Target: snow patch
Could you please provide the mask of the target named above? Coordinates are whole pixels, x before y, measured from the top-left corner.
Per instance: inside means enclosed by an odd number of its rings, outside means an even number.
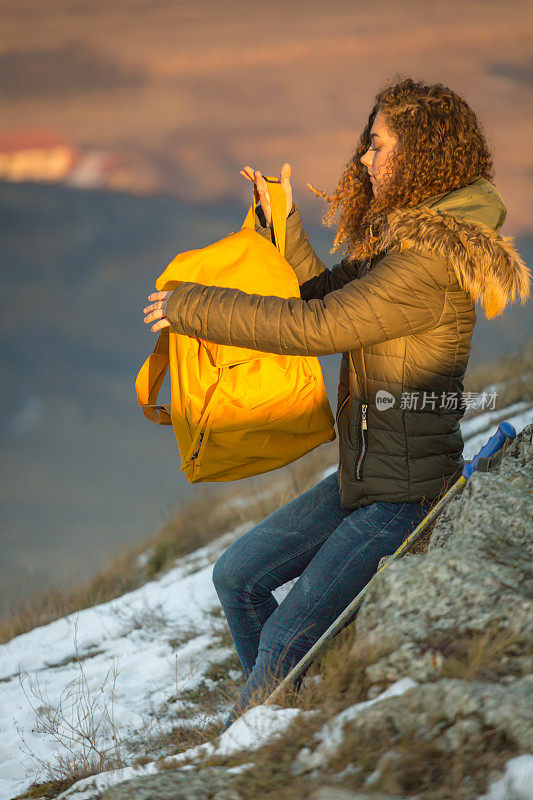
[[[213,563],[221,552],[249,525],[241,525],[208,545],[176,561],[176,565],[160,577],[120,597],[77,612],[18,636],[0,647],[0,798],[8,798],[24,792],[30,783],[45,780],[46,772],[41,762],[54,765],[58,757],[67,754],[64,744],[36,730],[36,708],[45,701],[55,710],[60,704],[70,683],[72,696],[64,702],[65,718],[61,729],[68,739],[68,725],[76,720],[75,692],[83,693],[84,679],[93,704],[98,696],[101,704],[93,707],[96,719],[110,702],[110,670],[118,672],[113,690],[113,718],[120,740],[137,739],[154,726],[162,733],[174,729],[182,707],[176,699],[183,692],[198,687],[212,663],[218,663],[229,654],[228,648],[217,647],[218,634],[226,628],[225,620],[218,615],[220,605],[212,580]],[[114,746],[110,730],[101,727],[99,743],[101,750]],[[82,753],[83,741],[71,741],[74,753]],[[123,755],[126,760],[136,756],[124,748]],[[128,777],[140,774],[139,770],[131,768]],[[27,751],[31,752],[36,760],[34,765]]]
[[[480,800],[533,800],[533,754],[524,754],[510,760],[506,763],[504,775],[498,780],[491,784],[487,793],[477,799]]]
[[[342,711],[326,723],[322,727],[314,736],[319,745],[313,750],[305,746],[298,754],[291,769],[294,774],[324,767],[342,743],[344,736],[344,727],[346,723],[354,719],[363,710],[379,702],[395,696],[399,696],[410,689],[415,687],[419,684],[408,676],[397,681],[376,697],[353,705]]]
[[[58,800],[65,798],[75,798],[75,800],[91,800],[95,793],[103,791],[116,784],[144,775],[158,773],[161,763],[178,768],[185,761],[193,760],[196,764],[214,755],[230,755],[247,750],[252,751],[260,748],[275,736],[283,733],[292,723],[295,718],[303,713],[311,714],[315,712],[303,712],[299,709],[289,708],[285,709],[274,705],[260,705],[248,710],[213,742],[208,742],[189,749],[177,755],[162,759],[157,766],[154,762],[140,768],[128,768],[105,772],[81,780],[58,796]],[[253,765],[251,763],[234,768],[235,772]],[[186,769],[192,765],[183,765],[181,769]]]

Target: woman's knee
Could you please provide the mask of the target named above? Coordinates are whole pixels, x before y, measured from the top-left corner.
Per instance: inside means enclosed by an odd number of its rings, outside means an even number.
[[[235,589],[243,587],[246,582],[247,578],[245,571],[239,561],[231,551],[227,550],[218,558],[213,568],[212,579],[216,589],[219,593],[229,589]]]

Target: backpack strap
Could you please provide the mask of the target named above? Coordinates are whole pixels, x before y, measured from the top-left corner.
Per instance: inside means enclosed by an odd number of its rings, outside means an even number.
[[[276,246],[282,255],[284,255],[285,249],[286,221],[287,216],[286,211],[286,195],[279,179],[272,176],[263,176],[266,181],[271,203],[272,223]],[[248,212],[241,229],[246,227],[255,230],[255,207],[259,200],[259,194],[254,182],[253,187],[253,197],[251,206]]]
[[[136,378],[135,385],[137,396],[137,401],[142,408],[144,414],[147,419],[157,424],[171,425],[171,404],[157,404],[157,397],[169,364],[169,327],[163,329],[160,333],[153,351],[144,362]]]

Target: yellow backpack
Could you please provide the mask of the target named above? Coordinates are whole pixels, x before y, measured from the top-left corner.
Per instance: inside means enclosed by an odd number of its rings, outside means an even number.
[[[147,418],[154,423],[173,426],[181,459],[181,469],[191,483],[203,481],[231,481],[267,472],[290,463],[324,442],[335,439],[334,421],[324,385],[320,364],[316,357],[271,354],[251,349],[217,344],[176,333],[170,326],[161,330],[154,350],[141,367],[135,382],[137,400]],[[182,281],[240,289],[248,293],[270,295],[286,298],[301,296],[296,275],[284,256],[286,217],[286,196],[278,179],[268,176],[276,246],[255,231],[255,205],[258,195],[254,185],[254,199],[241,229],[204,248],[178,254],[155,282],[156,291],[171,291]],[[170,363],[171,404],[157,404],[157,396]]]

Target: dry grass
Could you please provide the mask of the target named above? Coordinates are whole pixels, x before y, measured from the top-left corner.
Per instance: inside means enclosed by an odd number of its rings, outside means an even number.
[[[333,639],[308,671],[305,683],[298,694],[289,688],[276,702],[283,707],[296,707],[314,714],[296,718],[288,730],[253,753],[253,765],[235,778],[233,786],[243,800],[292,800],[296,797],[307,797],[319,786],[343,787],[359,791],[364,780],[373,774],[372,790],[403,796],[414,793],[423,800],[469,800],[486,791],[490,771],[502,768],[508,759],[518,754],[515,743],[498,730],[488,727],[476,738],[464,738],[452,754],[443,751],[436,742],[427,740],[424,730],[414,735],[399,733],[386,714],[373,716],[371,725],[359,726],[346,722],[342,743],[327,764],[322,764],[316,771],[311,767],[296,774],[291,770],[302,748],[316,749],[315,734],[324,723],[352,704],[366,700],[369,685],[364,668],[397,647],[396,639],[377,641],[372,637],[355,636],[353,627],[348,627]],[[489,671],[512,646],[515,639],[515,632],[503,632],[462,638],[462,644],[452,646],[460,637],[449,637],[450,648],[440,641],[441,651],[446,654],[441,677],[460,677],[466,680],[487,679]],[[231,757],[213,757],[208,763],[229,766],[250,762],[250,755],[244,752]],[[262,697],[257,696],[254,702],[261,702]]]
[[[498,389],[497,408],[502,408],[513,403],[525,400],[533,400],[533,338],[526,343],[522,349],[499,360],[480,365],[472,369],[467,369],[464,382],[464,391],[478,393],[485,389],[492,384],[501,385]]]
[[[75,781],[90,775],[81,775],[73,780],[71,779],[47,781],[42,783],[35,783],[30,786],[27,791],[22,794],[16,796],[11,800],[29,800],[35,798],[42,800],[52,800],[60,794],[68,789]]]
[[[420,737],[398,736],[384,724],[381,728],[374,727],[365,735],[360,732],[355,733],[346,725],[344,739],[334,759],[325,767],[297,775],[291,774],[291,768],[300,750],[313,744],[312,735],[316,729],[308,720],[297,720],[286,734],[254,754],[254,765],[236,777],[233,787],[243,800],[292,800],[310,796],[314,789],[330,787],[334,797],[334,786],[358,792],[366,779],[376,770],[372,789],[396,796],[410,796],[414,793],[422,800],[470,800],[486,791],[489,771],[504,767],[506,761],[516,754],[516,748],[500,732],[488,729],[474,747],[465,739],[453,754],[444,753],[436,746]],[[251,760],[244,755],[238,758],[215,762],[231,765]]]
[[[468,681],[474,680],[497,681],[502,677],[514,673],[513,658],[520,655],[523,645],[523,634],[516,630],[502,629],[488,629],[482,632],[467,634],[452,630],[446,631],[432,631],[424,641],[419,643],[422,647],[435,653],[441,662],[439,669],[439,678],[456,678]]]
[[[357,635],[354,625],[349,624],[328,641],[306,672],[304,682],[299,692],[295,695],[289,690],[277,701],[282,705],[292,705],[305,711],[313,709],[321,708],[328,718],[335,715],[348,706],[368,699],[368,691],[371,685],[365,671],[366,667],[393,651],[398,645],[398,639],[393,632],[389,637],[376,640],[374,636]]]
[[[328,765],[321,767],[318,772],[291,773],[291,768],[301,748],[315,748],[314,733],[325,723],[347,707],[367,699],[370,684],[364,669],[398,647],[396,635],[378,640],[372,635],[356,635],[354,626],[348,626],[329,642],[309,668],[299,693],[289,686],[275,702],[282,707],[293,707],[314,713],[295,720],[288,731],[253,754],[254,765],[235,778],[234,788],[243,800],[281,800],[307,796],[319,785],[327,783],[352,789],[360,788],[362,780],[378,769],[374,790],[401,794],[415,792],[423,800],[465,800],[486,791],[487,775],[516,753],[516,747],[497,730],[486,729],[481,742],[465,742],[451,755],[443,753],[434,743],[421,738],[402,736],[387,724],[386,715],[365,733],[346,725],[343,743]],[[179,713],[181,721],[170,734],[145,740],[144,752],[139,753],[135,763],[142,765],[160,757],[159,768],[172,770],[178,765],[164,758],[214,739],[220,727],[220,707],[223,700],[231,707],[237,699],[245,679],[233,680],[228,673],[240,668],[235,652],[223,662],[215,664],[194,696],[182,692],[181,701],[192,700],[203,721],[201,725],[189,726],[185,707]],[[486,632],[476,636],[435,634],[426,645],[442,655],[443,661],[439,677],[457,677],[467,680],[500,678],[502,656],[512,653],[517,634],[512,631]],[[231,766],[251,761],[250,755],[244,752],[231,757],[212,757],[207,764]],[[250,705],[261,703],[279,681],[271,674],[269,686],[253,698]],[[224,630],[215,646],[231,646],[230,630]],[[42,784],[40,790],[48,789],[52,793],[32,796],[53,797],[52,789],[60,784]]]
[[[420,538],[407,552],[407,554],[422,554],[426,553],[428,549],[429,543],[433,530],[438,519],[438,516],[427,528],[426,530]]]
[[[402,735],[387,721],[387,716],[377,717],[371,728],[361,729],[348,723],[344,727],[343,741],[334,756],[316,772],[309,770],[296,775],[290,770],[303,747],[313,750],[316,746],[315,733],[322,725],[348,706],[366,699],[369,685],[364,668],[396,648],[398,642],[393,635],[387,640],[376,641],[374,637],[356,636],[352,625],[333,638],[309,669],[304,684],[298,693],[289,687],[276,702],[283,707],[296,707],[314,714],[296,719],[287,731],[254,753],[252,766],[234,778],[233,788],[243,800],[291,800],[295,797],[306,797],[319,785],[341,786],[353,790],[360,789],[362,781],[375,772],[372,789],[393,794],[415,793],[423,800],[467,800],[486,791],[489,772],[503,766],[507,760],[517,754],[516,747],[499,731],[488,727],[479,741],[464,740],[452,755],[443,752],[435,743],[422,737]],[[230,702],[235,701],[244,681],[232,682],[227,673],[238,666],[235,656],[215,666],[210,677],[216,685],[194,700],[205,716],[206,723],[197,727],[188,727],[185,722],[164,737],[147,742],[146,752],[137,757],[135,764],[146,764],[160,754],[159,768],[171,770],[178,766],[169,758],[165,763],[162,758],[214,739],[220,726],[220,722],[210,721],[220,708],[221,694]],[[432,640],[430,645],[444,655],[441,677],[459,677],[469,680],[489,677],[487,673],[512,646],[515,639],[515,632],[501,631],[470,637],[451,636]],[[40,785],[21,797],[54,797],[74,781],[55,782]],[[250,754],[243,752],[230,757],[212,757],[206,764],[232,766],[250,762]],[[264,700],[264,692],[254,698],[252,705]],[[267,692],[277,684],[274,675]],[[226,643],[229,634],[223,634],[221,644]]]
[[[293,755],[308,742],[311,732],[328,719],[351,704],[365,699],[370,684],[365,674],[365,667],[394,648],[396,640],[376,642],[372,639],[359,638],[355,645],[353,627],[348,627],[330,641],[308,670],[304,682],[298,692],[291,686],[287,686],[276,700],[276,705],[286,708],[293,707],[306,711],[313,711],[313,723],[305,725],[301,736],[297,733],[291,736],[291,751]],[[228,672],[241,668],[235,653],[223,662],[215,665],[206,677],[215,685],[202,684],[194,693],[184,693],[180,696],[183,701],[194,700],[196,711],[203,720],[201,725],[189,726],[185,712],[181,723],[165,739],[151,742],[150,750],[164,749],[166,754],[177,754],[197,745],[214,739],[220,730],[219,714],[222,703],[229,709],[236,703],[244,683],[244,676],[237,680],[230,678]],[[264,760],[260,760],[272,780],[281,763],[292,761],[285,752],[282,761],[277,756],[279,746],[275,743],[267,746]],[[248,706],[240,709],[241,714],[248,708],[262,703],[279,682],[278,676],[271,671],[266,687],[253,695]],[[160,769],[172,769],[177,765],[170,760],[160,763]],[[212,764],[228,763],[227,758],[214,757]],[[231,641],[229,631],[222,635],[221,644]],[[272,771],[268,766],[269,759],[274,759]],[[237,756],[231,763],[239,763],[241,757]],[[278,790],[278,778],[273,783]],[[295,720],[296,732],[299,723]]]
[[[398,643],[394,637],[376,642],[374,638],[359,637],[355,642],[354,626],[348,626],[327,643],[306,671],[305,678],[299,690],[290,685],[285,686],[276,699],[276,705],[286,708],[293,707],[306,711],[321,709],[325,717],[331,716],[353,703],[366,699],[370,683],[365,673],[365,667],[384,655],[390,653]],[[215,688],[195,695],[195,702],[201,713],[207,718],[215,711],[220,709],[221,701],[230,707],[237,703],[244,682],[244,676],[237,681],[229,679],[228,672],[232,669],[242,670],[236,654],[232,654],[226,661],[215,665],[206,676],[217,684]],[[268,673],[265,687],[253,694],[248,705],[240,708],[240,714],[244,713],[247,709],[263,703],[280,682],[279,676],[272,670]],[[228,631],[228,644],[232,640]]]
[[[141,570],[136,565],[136,558],[145,548],[144,544],[117,557],[103,570],[92,579],[83,584],[68,583],[59,589],[52,588],[38,589],[29,597],[22,599],[11,605],[10,613],[0,619],[0,643],[5,643],[15,636],[62,617],[74,611],[93,606],[116,597],[139,586],[142,582]]]
[[[331,773],[335,774],[349,765],[356,763],[364,769],[357,776],[355,785],[349,777],[342,782],[345,787],[355,789],[374,772],[372,790],[409,796],[413,793],[422,800],[470,800],[487,790],[487,777],[491,769],[502,768],[507,760],[517,754],[515,746],[501,732],[489,728],[484,731],[482,736],[474,741],[464,736],[453,753],[444,752],[435,743],[425,740],[423,732],[419,735],[400,735],[384,716],[366,730],[346,724],[343,742],[330,766]]]
[[[206,673],[205,678],[195,690],[183,692],[176,698],[178,705],[178,713],[181,719],[180,723],[169,733],[167,754],[178,754],[198,745],[212,740],[218,733],[221,727],[220,710],[222,706],[227,706],[228,710],[235,701],[244,685],[245,681],[236,651],[222,661],[212,665]],[[194,707],[194,714],[202,719],[202,723],[198,725],[191,725],[187,720],[187,706]],[[241,677],[236,679],[229,675],[234,671],[238,671]],[[228,631],[222,639],[232,638]],[[220,644],[225,644],[223,639]]]
[[[387,723],[387,716],[378,717],[374,727],[366,731],[356,730],[347,723],[342,744],[328,765],[296,775],[290,770],[301,748],[316,748],[315,733],[323,724],[351,705],[368,699],[370,686],[365,668],[398,648],[398,637],[392,631],[389,637],[378,640],[371,634],[356,635],[354,626],[348,626],[329,642],[308,669],[299,693],[289,686],[277,699],[276,704],[284,708],[294,707],[314,714],[296,719],[284,734],[253,753],[253,766],[235,778],[234,788],[244,800],[281,800],[307,796],[318,786],[328,782],[354,790],[360,789],[362,781],[376,770],[373,789],[400,795],[415,793],[423,800],[467,800],[486,791],[489,771],[502,767],[508,759],[518,754],[516,745],[497,729],[486,728],[477,740],[464,741],[452,754],[446,753],[434,742],[418,736],[402,735]],[[441,656],[442,661],[438,678],[458,678],[464,680],[496,680],[512,672],[512,656],[520,654],[517,648],[518,633],[513,630],[488,630],[478,634],[462,635],[457,632],[435,632],[425,644]],[[229,766],[250,762],[250,756],[246,752],[230,757],[214,757],[209,763]],[[263,702],[280,680],[271,674],[269,686],[251,700],[250,706]]]
[[[85,657],[79,654],[76,620],[74,631],[75,656],[72,660],[77,667],[76,675],[66,685],[57,701],[51,701],[46,690],[40,686],[39,675],[31,676],[25,672],[18,674],[21,688],[34,714],[35,721],[33,730],[43,737],[56,743],[58,750],[52,761],[46,761],[34,753],[26,741],[22,732],[17,728],[22,744],[21,749],[45,770],[46,782],[32,785],[23,797],[54,797],[74,783],[84,778],[108,770],[117,769],[126,766],[121,750],[123,743],[114,718],[115,689],[118,670],[114,662],[98,689],[91,688],[84,666]],[[149,735],[149,725],[144,732]]]

